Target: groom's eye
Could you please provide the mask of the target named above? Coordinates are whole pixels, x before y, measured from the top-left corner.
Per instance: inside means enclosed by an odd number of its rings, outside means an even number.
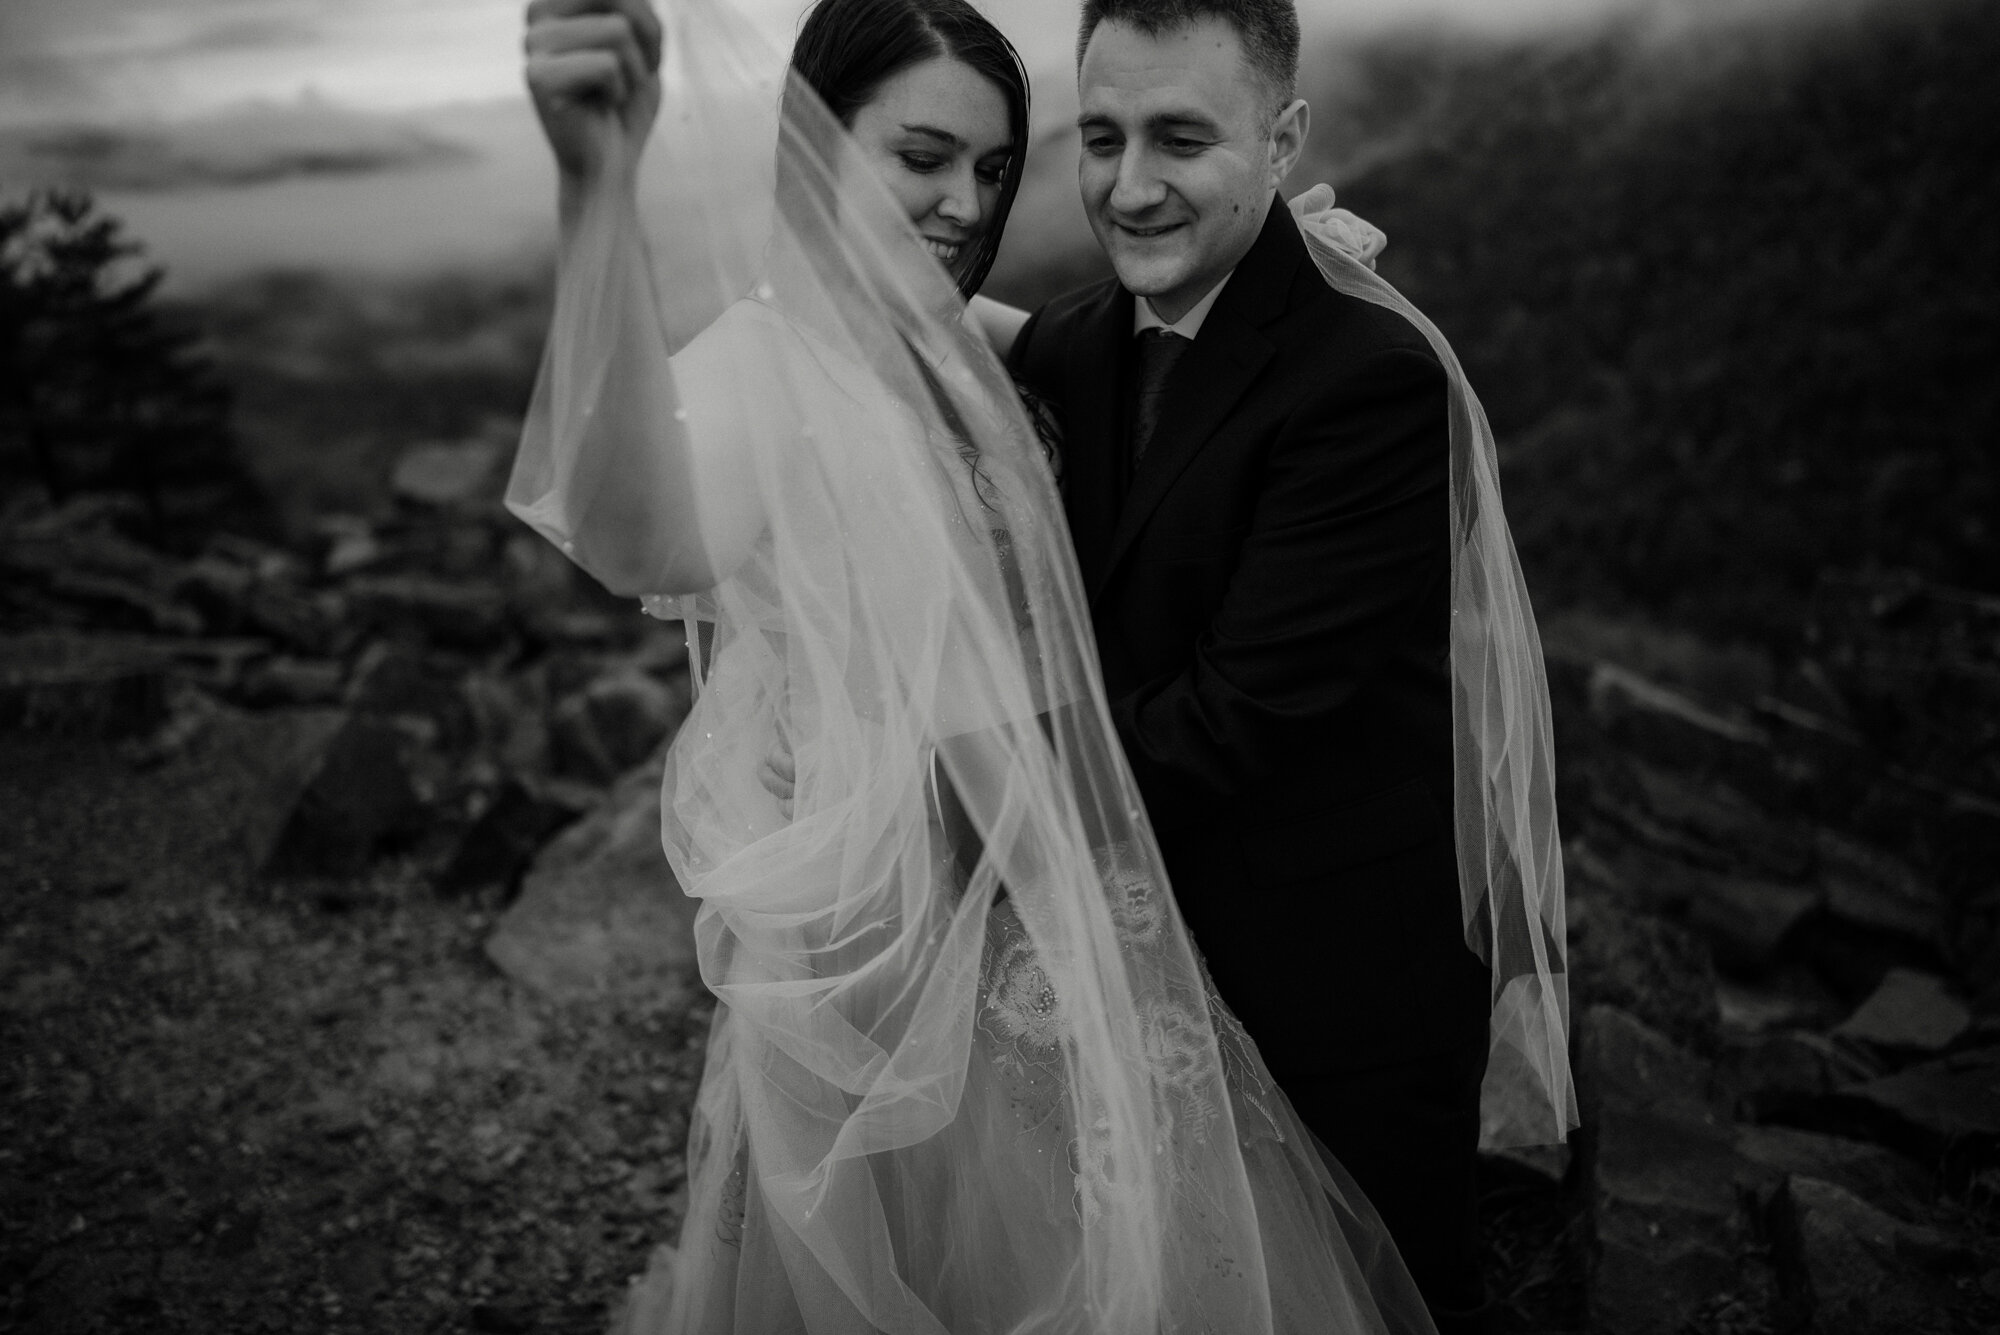
[[[1114,137],[1106,135],[1085,136],[1084,143],[1085,151],[1098,155],[1104,155],[1118,151],[1120,144]]]
[[[1162,140],[1162,147],[1170,152],[1178,154],[1189,154],[1200,151],[1207,146],[1206,142],[1182,136],[1173,136]]]

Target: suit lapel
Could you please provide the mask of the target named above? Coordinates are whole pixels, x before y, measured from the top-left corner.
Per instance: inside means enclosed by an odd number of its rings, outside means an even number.
[[[1163,499],[1194,458],[1215,439],[1218,430],[1277,350],[1262,329],[1282,315],[1304,245],[1284,203],[1274,199],[1259,237],[1230,278],[1194,342],[1175,367],[1160,408],[1160,425],[1133,477],[1100,565],[1083,567],[1093,601]],[[1130,344],[1130,296],[1119,346]],[[1122,428],[1116,448],[1124,448]]]
[[[1068,386],[1065,402],[1064,503],[1086,589],[1094,589],[1104,570],[1113,530],[1119,518],[1121,461],[1125,429],[1122,387],[1133,315],[1133,298],[1115,283],[1107,283],[1104,292],[1075,327],[1066,353]]]

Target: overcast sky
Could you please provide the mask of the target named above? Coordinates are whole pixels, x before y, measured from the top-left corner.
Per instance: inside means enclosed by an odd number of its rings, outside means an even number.
[[[518,91],[520,0],[0,0],[0,123],[79,119],[178,118],[253,99],[291,100],[310,92],[354,107],[387,110],[514,94]],[[1565,23],[1619,8],[1745,7],[1761,0],[1301,0],[1309,35],[1392,22],[1448,21],[1490,29]],[[1076,0],[978,0],[1022,49],[1032,68],[1046,69],[1066,59]],[[738,0],[787,37],[804,0]]]

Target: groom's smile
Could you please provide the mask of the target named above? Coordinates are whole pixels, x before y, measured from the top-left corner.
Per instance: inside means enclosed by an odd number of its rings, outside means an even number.
[[[1306,104],[1294,101],[1272,115],[1277,95],[1245,58],[1242,40],[1232,25],[1211,17],[1150,34],[1120,20],[1104,20],[1093,30],[1079,65],[1080,191],[1094,232],[1126,289],[1148,299],[1160,318],[1174,322],[1230,273],[1255,242],[1277,185],[1298,155],[1306,130]]]

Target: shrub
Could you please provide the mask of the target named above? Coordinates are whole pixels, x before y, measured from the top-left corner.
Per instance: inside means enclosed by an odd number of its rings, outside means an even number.
[[[50,189],[0,207],[0,482],[11,492],[36,485],[57,505],[85,492],[126,492],[141,501],[156,539],[169,537],[243,500],[248,486],[229,425],[230,393],[198,345],[198,335],[165,319],[155,299],[164,271],[138,261],[142,247],[122,235],[122,223],[101,213],[87,193]]]

